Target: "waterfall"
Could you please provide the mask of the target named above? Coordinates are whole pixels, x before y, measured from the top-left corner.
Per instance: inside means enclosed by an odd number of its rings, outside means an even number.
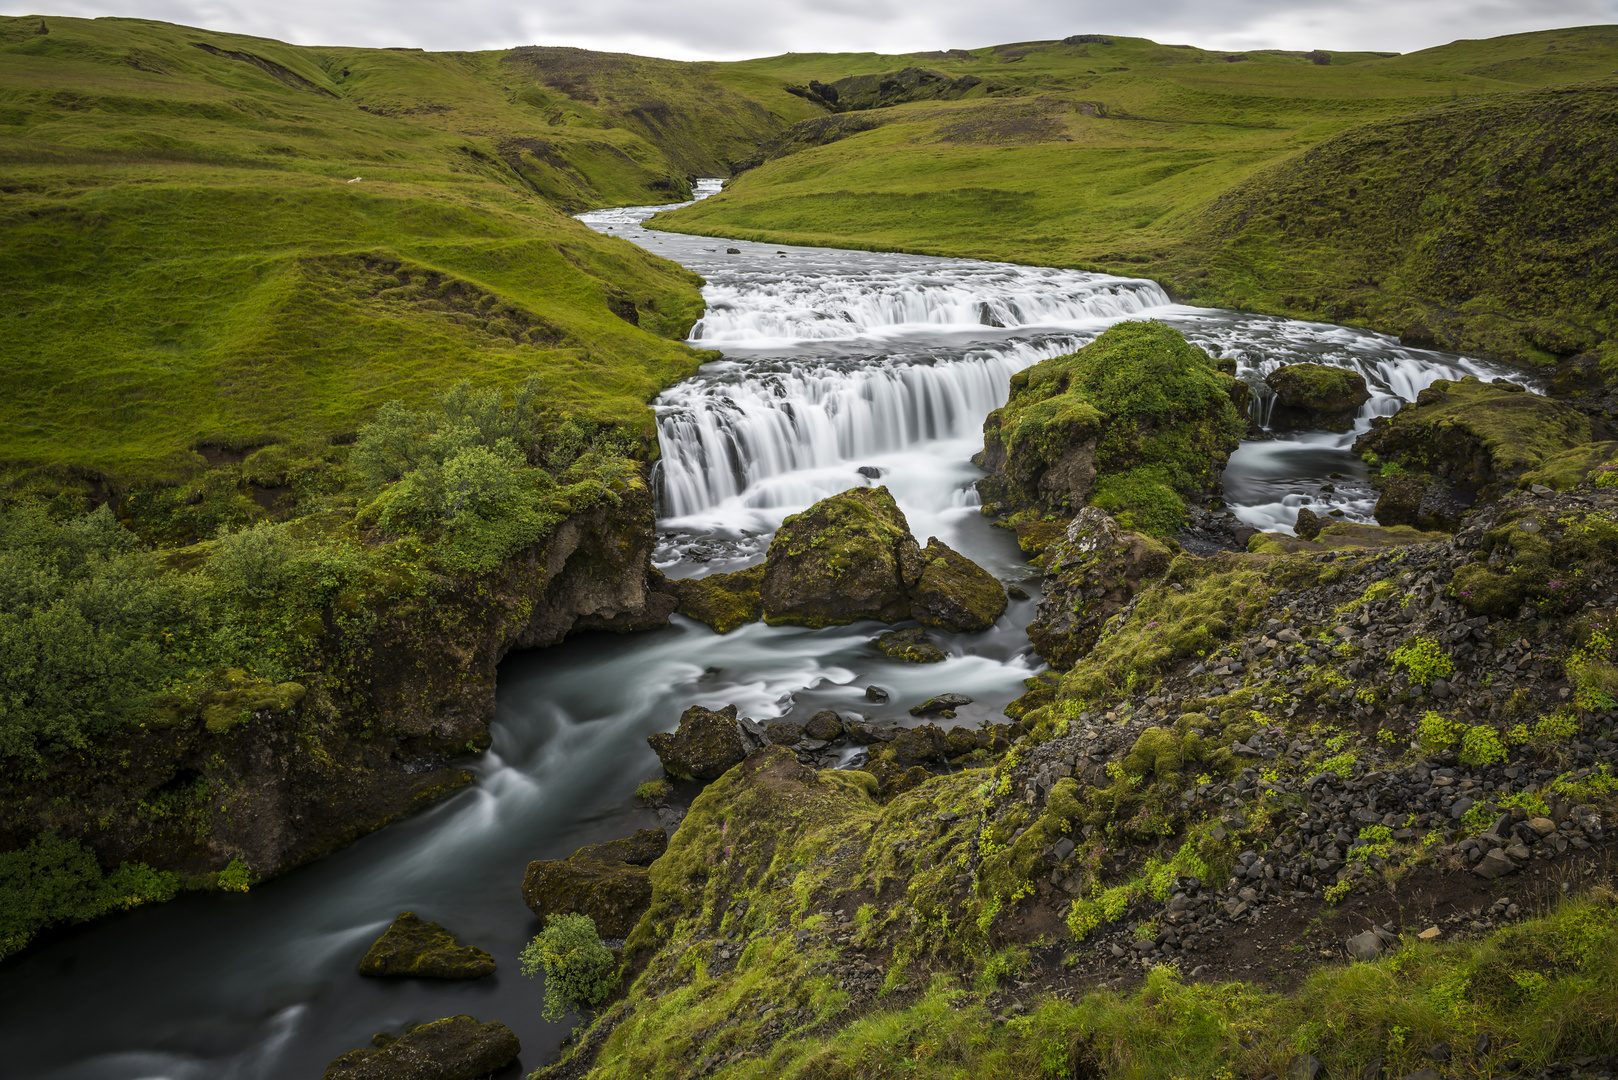
[[[719,363],[664,393],[656,403],[662,457],[656,469],[660,517],[683,518],[736,498],[747,507],[800,507],[849,486],[845,473],[876,455],[913,451],[943,440],[979,439],[984,418],[1005,401],[1011,375],[1043,359],[1075,351],[1087,339],[1069,336],[1034,344],[1019,342],[970,349],[956,359],[898,354],[836,362]],[[819,483],[814,471],[840,467],[839,478]]]
[[[706,346],[756,347],[800,341],[840,341],[890,335],[912,329],[978,331],[984,328],[1069,328],[1125,318],[1172,305],[1169,298],[1155,282],[1077,272],[968,262],[945,273],[925,264],[851,273],[806,272],[795,268],[790,276],[711,274],[705,294],[709,308],[691,332],[691,341]]]

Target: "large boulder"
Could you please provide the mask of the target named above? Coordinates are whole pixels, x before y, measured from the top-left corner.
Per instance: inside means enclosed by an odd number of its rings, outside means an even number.
[[[518,1057],[522,1048],[516,1035],[500,1022],[483,1023],[468,1015],[457,1015],[414,1026],[398,1036],[379,1034],[373,1037],[373,1047],[351,1051],[332,1061],[323,1074],[323,1080],[476,1080],[508,1065]]]
[[[1526,391],[1516,384],[1486,383],[1469,376],[1457,382],[1437,380],[1391,418],[1374,418],[1371,429],[1356,441],[1353,448],[1371,464],[1397,463],[1405,471],[1437,476],[1460,490],[1490,501],[1513,490],[1522,476],[1572,448],[1592,441],[1591,420],[1575,408]]]
[[[902,729],[886,748],[892,752],[894,763],[904,767],[942,763],[948,756],[950,743],[947,736],[938,726],[929,723],[913,728]]]
[[[1110,515],[1095,507],[1086,507],[1073,518],[1063,540],[1046,551],[1043,595],[1027,633],[1036,651],[1056,668],[1069,668],[1092,649],[1105,623],[1135,596],[1143,582],[1166,571],[1172,556],[1167,548],[1155,538],[1122,529]]]
[[[647,868],[667,849],[667,836],[661,828],[638,831],[633,837],[581,848],[564,860],[537,860],[529,864],[521,887],[524,901],[534,913],[544,919],[563,914],[586,914],[594,921],[598,934],[605,938],[625,938],[651,902],[652,887]]]
[[[987,630],[1006,609],[1007,598],[1004,586],[989,573],[936,538],[930,538],[922,553],[923,565],[922,573],[910,592],[913,617],[924,625],[954,632]]]
[[[358,968],[360,974],[373,977],[408,977],[450,979],[476,979],[492,974],[496,969],[495,961],[487,951],[458,943],[453,933],[436,923],[422,921],[411,911],[400,914],[363,957]]]
[[[1069,517],[1090,502],[1117,515],[1128,527],[1158,535],[1171,535],[1184,519],[1187,499],[1218,489],[1224,464],[1246,430],[1246,421],[1233,404],[1234,381],[1228,370],[1171,328],[1155,322],[1127,322],[1116,325],[1075,354],[1046,360],[1012,377],[1008,404],[990,414],[984,425],[985,449],[975,460],[990,474],[978,482],[986,513],[1032,517],[1053,513]]]
[[[1426,531],[1454,532],[1459,526],[1461,517],[1473,504],[1473,498],[1440,481],[1406,474],[1386,477],[1381,480],[1379,497],[1374,509],[1374,516],[1379,525],[1390,527],[1403,525]]]
[[[852,489],[826,499],[784,521],[769,547],[761,588],[765,620],[772,625],[793,624],[819,628],[869,618],[893,622],[911,617],[910,587],[918,581],[923,569],[921,553],[903,514],[885,487]]]
[[[763,616],[763,605],[760,592],[765,567],[760,565],[726,574],[716,574],[700,578],[674,580],[668,583],[679,600],[678,613],[705,623],[722,635],[742,625],[760,620]]]
[[[1370,399],[1370,392],[1362,375],[1348,369],[1311,363],[1284,365],[1265,377],[1266,384],[1275,392],[1276,400],[1270,414],[1270,426],[1275,430],[1318,429],[1345,432],[1352,429],[1359,407]]]
[[[736,706],[730,705],[718,710],[709,710],[700,706],[693,706],[682,713],[677,730],[672,733],[656,733],[646,739],[669,774],[679,777],[713,781],[743,759],[748,751],[736,718]]]

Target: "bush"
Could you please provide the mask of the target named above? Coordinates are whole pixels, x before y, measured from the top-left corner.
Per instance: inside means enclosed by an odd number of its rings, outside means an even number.
[[[1475,766],[1504,763],[1508,757],[1508,753],[1498,734],[1493,728],[1486,725],[1470,726],[1462,737],[1461,760],[1464,764]]]
[[[551,915],[546,926],[523,950],[520,956],[523,974],[531,977],[543,970],[545,978],[544,1019],[558,1021],[569,1011],[581,1012],[598,1004],[610,994],[617,982],[616,964],[612,953],[601,943],[592,918],[582,914]]]
[[[22,849],[0,853],[0,959],[22,949],[39,930],[58,923],[87,921],[109,912],[148,902],[169,900],[179,889],[177,877],[137,863],[125,863],[105,876],[93,855],[76,839],[59,839],[53,832],[42,833]]]
[[[1436,680],[1451,675],[1454,670],[1454,664],[1448,653],[1444,652],[1435,640],[1419,636],[1395,650],[1391,657],[1394,669],[1404,668],[1412,681],[1426,687]]]

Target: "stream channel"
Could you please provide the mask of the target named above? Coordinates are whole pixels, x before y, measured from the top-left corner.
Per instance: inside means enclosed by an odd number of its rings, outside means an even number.
[[[554,648],[510,655],[501,666],[493,748],[475,766],[479,782],[440,805],[243,894],[190,895],[65,934],[0,969],[0,1080],[313,1079],[339,1053],[368,1044],[372,1033],[461,1012],[505,1022],[522,1038],[524,1072],[550,1059],[572,1025],[541,1020],[542,982],[519,975],[516,953],[538,927],[518,892],[526,864],[661,823],[632,796],[637,783],[660,772],[645,736],[673,728],[684,707],[732,704],[759,721],[828,708],[911,724],[906,708],[937,692],[972,696],[956,723],[991,720],[1041,665],[1023,634],[1037,600],[1020,600],[985,633],[935,636],[949,659],[915,667],[884,659],[868,643],[884,627],[871,623],[815,631],[753,624],[722,637],[678,615],[669,628],[632,635],[584,634]],[[1402,346],[1388,336],[1325,324],[1174,305],[1156,283],[1083,272],[952,259],[779,246],[647,231],[641,223],[660,206],[591,212],[580,219],[702,273],[708,307],[691,340],[724,356],[659,397],[659,565],[674,578],[730,570],[758,561],[782,518],[857,484],[886,483],[922,543],[935,535],[1008,582],[1038,587],[1012,536],[979,516],[972,463],[986,414],[1005,400],[1009,375],[1042,359],[1071,352],[1120,319],[1159,318],[1211,353],[1234,357],[1266,413],[1265,372],[1306,360],[1359,370],[1374,392],[1350,434],[1302,433],[1244,443],[1225,472],[1226,504],[1248,524],[1288,532],[1300,504],[1368,522],[1375,496],[1350,446],[1355,434],[1439,377],[1515,375],[1511,368]],[[363,979],[354,967],[394,916],[408,908],[496,955],[498,974],[469,984]],[[863,689],[874,682],[892,693],[887,706],[868,704]],[[701,181],[699,198],[718,191],[718,181]]]

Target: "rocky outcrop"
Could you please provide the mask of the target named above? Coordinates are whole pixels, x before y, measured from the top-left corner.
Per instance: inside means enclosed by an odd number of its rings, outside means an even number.
[[[624,630],[664,625],[676,602],[650,563],[654,515],[648,488],[637,479],[594,506],[562,521],[549,535],[486,574],[434,578],[426,594],[382,588],[344,601],[365,604],[364,623],[343,623],[336,612],[322,634],[317,672],[341,671],[341,679],[315,675],[298,683],[270,684],[226,671],[191,698],[159,702],[146,726],[113,734],[94,758],[65,757],[50,763],[43,776],[9,772],[0,779],[0,850],[20,849],[45,830],[81,839],[106,867],[128,861],[182,874],[209,875],[238,859],[256,881],[320,857],[473,781],[462,761],[489,744],[498,664],[511,649],[544,646],[586,629]],[[141,805],[177,797],[194,798],[194,813],[164,816],[144,812]],[[176,565],[196,556],[183,549],[166,554]]]
[[[477,1080],[514,1062],[522,1049],[518,1037],[500,1022],[482,1022],[463,1014],[414,1026],[397,1036],[382,1033],[373,1037],[374,1047],[351,1051],[334,1060],[325,1071],[322,1080]]]
[[[1162,543],[1146,535],[1123,530],[1111,516],[1096,507],[1086,507],[1070,522],[1063,540],[1046,551],[1042,599],[1027,632],[1037,652],[1056,668],[1069,667],[1091,649],[1107,621],[1127,604],[1145,581],[1166,571],[1172,554]]]
[[[1276,399],[1270,414],[1270,427],[1275,430],[1320,429],[1342,432],[1351,431],[1359,407],[1371,398],[1363,376],[1349,369],[1310,363],[1283,365],[1265,377],[1265,382],[1275,393]]]
[[[1462,515],[1475,504],[1473,497],[1457,490],[1445,482],[1422,476],[1405,474],[1381,478],[1379,497],[1374,509],[1375,520],[1384,527],[1408,526],[1425,531],[1453,532],[1459,527]]]
[[[629,933],[650,903],[652,889],[647,869],[667,848],[667,835],[661,828],[638,831],[633,837],[581,848],[564,860],[539,860],[529,863],[522,885],[523,900],[534,913],[544,919],[563,914],[586,914],[593,920],[602,938],[623,938]]]
[[[1434,475],[1460,490],[1488,501],[1511,491],[1524,474],[1545,464],[1547,460],[1592,440],[1591,421],[1580,411],[1507,382],[1484,383],[1471,376],[1457,382],[1438,380],[1391,418],[1374,418],[1371,430],[1355,441],[1355,450],[1370,463],[1394,463],[1407,472]]]
[[[494,973],[496,965],[491,955],[482,949],[460,944],[453,933],[436,923],[421,921],[417,915],[408,911],[400,914],[363,957],[358,968],[360,974],[373,977],[407,977],[445,979],[478,979]]]
[[[763,619],[763,604],[760,591],[765,567],[761,565],[730,573],[670,581],[670,589],[678,599],[678,612],[708,625],[718,633],[725,634],[737,627]]]
[[[674,733],[654,733],[647,740],[670,775],[710,781],[714,780],[743,759],[748,749],[738,724],[736,706],[728,705],[718,711],[692,705],[681,715],[678,728]]]
[[[815,627],[847,623],[866,618],[895,623],[912,615],[909,588],[919,580],[923,567],[921,553],[904,516],[885,487],[852,489],[817,503],[803,513],[786,518],[769,547],[761,589],[765,619],[771,625],[794,624]]]
[[[1008,404],[990,414],[984,425],[985,450],[974,460],[990,474],[978,483],[986,515],[1016,515],[1018,520],[1052,514],[1068,517],[1091,502],[1119,517],[1126,526],[1162,536],[1172,535],[1185,519],[1187,499],[1218,490],[1221,471],[1247,427],[1233,403],[1234,381],[1229,371],[1172,329],[1154,322],[1119,323],[1077,353],[1047,360],[1013,376]]]
[[[870,618],[892,623],[913,617],[927,626],[958,632],[987,629],[1006,609],[1005,590],[995,578],[936,538],[930,538],[925,552],[917,543],[901,510],[885,487],[852,489],[817,503],[804,512],[787,518],[771,543],[764,567],[760,590],[765,621],[773,625],[790,624],[820,627]]]
[[[909,592],[912,616],[924,625],[956,633],[987,630],[1005,610],[1008,603],[1005,588],[992,575],[936,538],[930,538],[922,554],[923,568],[919,578]]]

